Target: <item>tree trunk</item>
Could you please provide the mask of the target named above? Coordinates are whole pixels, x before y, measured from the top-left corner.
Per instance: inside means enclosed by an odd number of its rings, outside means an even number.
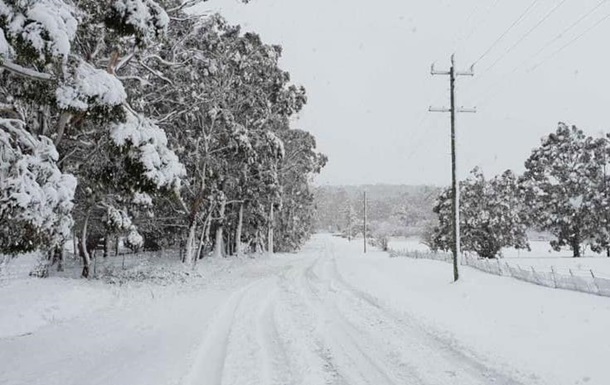
[[[63,112],[60,116],[57,127],[57,134],[56,138],[54,142],[55,146],[57,147],[63,138],[65,130],[66,127],[71,117],[71,114],[67,112]]]
[[[209,239],[209,229],[211,220],[212,210],[208,213],[208,214],[202,228],[196,259],[197,260],[201,259],[201,253],[203,249],[204,244],[206,244],[208,239]]]
[[[241,240],[243,224],[243,219],[244,203],[242,202],[239,209],[238,221],[236,229],[235,239],[236,245],[236,254],[238,257],[242,256],[242,245]]]
[[[77,231],[73,229],[72,233],[73,239],[72,238],[73,244],[73,259],[76,259],[78,254],[78,237],[76,232]]]
[[[573,256],[574,258],[578,258],[581,257],[580,237],[577,234],[573,239],[571,243],[571,245],[573,252]]]
[[[193,218],[190,223],[188,236],[186,246],[184,261],[187,264],[192,265],[194,262],[195,253],[194,246],[196,232],[197,222],[196,218]]]
[[[53,256],[53,264],[57,263],[57,271],[60,272],[64,271],[63,265],[64,257],[64,249],[63,244],[59,246],[58,246],[54,249]]]
[[[268,239],[268,246],[267,251],[272,254],[274,253],[274,206],[273,201],[270,206],[269,218]]]
[[[83,264],[82,277],[85,278],[89,278],[90,273],[90,269],[91,259],[86,245],[88,225],[89,217],[90,213],[88,212],[84,222],[80,239],[79,248],[79,252],[83,260]]]
[[[221,203],[219,217],[220,224],[216,231],[215,249],[214,253],[215,257],[219,258],[223,256],[223,230],[224,232],[223,225],[225,213],[226,205],[224,198]]]
[[[103,257],[104,259],[108,257],[109,256],[110,248],[111,248],[110,233],[107,232],[104,238],[104,244]]]

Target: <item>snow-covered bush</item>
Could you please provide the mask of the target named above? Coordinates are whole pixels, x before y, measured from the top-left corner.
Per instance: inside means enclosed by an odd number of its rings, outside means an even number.
[[[72,175],[62,173],[57,166],[58,154],[52,142],[46,137],[36,138],[25,129],[23,122],[18,120],[0,119],[0,221],[3,227],[0,233],[0,252],[13,253],[29,251],[41,246],[56,246],[66,239],[71,232],[72,220],[70,213],[73,206],[73,200],[76,187],[76,180]]]

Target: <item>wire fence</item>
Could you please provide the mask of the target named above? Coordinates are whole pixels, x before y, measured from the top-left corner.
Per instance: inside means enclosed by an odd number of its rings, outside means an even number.
[[[550,271],[545,271],[537,270],[532,266],[524,268],[518,265],[512,265],[500,259],[484,259],[469,255],[464,255],[462,259],[462,264],[490,274],[499,276],[510,277],[523,281],[546,287],[582,292],[601,296],[610,297],[610,278],[597,276],[592,270],[586,271],[574,271],[569,268],[567,272],[559,271],[554,267],[550,267]],[[390,250],[390,254],[395,257],[399,256],[417,259],[424,259],[448,262],[452,262],[452,255],[448,253],[436,252],[428,252],[401,250]]]

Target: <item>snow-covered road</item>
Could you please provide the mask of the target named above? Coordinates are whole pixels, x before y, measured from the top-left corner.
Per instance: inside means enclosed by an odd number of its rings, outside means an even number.
[[[500,277],[487,276],[475,271],[466,271],[464,284],[450,284],[450,266],[438,262],[388,258],[385,253],[373,252],[364,257],[359,251],[360,245],[326,235],[316,236],[299,254],[276,256],[216,271],[204,285],[184,287],[177,292],[152,294],[145,299],[137,294],[97,311],[58,322],[51,322],[27,334],[0,338],[0,384],[126,384],[228,385],[349,384],[606,384],[610,378],[602,359],[610,356],[607,327],[610,316],[610,299],[542,288]],[[512,295],[512,303],[504,296]]]

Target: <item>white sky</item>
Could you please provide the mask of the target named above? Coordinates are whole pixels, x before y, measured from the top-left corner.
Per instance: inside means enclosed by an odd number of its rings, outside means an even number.
[[[463,114],[458,117],[459,161],[461,178],[478,164],[489,177],[508,168],[521,172],[524,161],[543,136],[555,130],[559,121],[577,125],[591,135],[609,132],[610,43],[610,1],[606,1],[592,14],[571,30],[547,45],[582,16],[599,4],[601,0],[380,0],[254,0],[246,5],[230,0],[213,0],[203,4],[202,9],[219,11],[232,23],[242,25],[243,30],[258,32],[265,42],[283,45],[282,67],[291,73],[293,82],[306,86],[310,100],[293,127],[310,131],[317,137],[319,149],[329,156],[329,164],[317,180],[318,184],[353,184],[378,183],[447,185],[450,180],[449,114],[427,114],[428,105],[448,106],[448,78],[430,76],[430,64],[435,61],[439,69],[448,67],[450,54],[456,51],[458,66],[465,69],[482,55],[534,1],[535,5],[522,21],[477,64],[475,78],[460,78],[458,88],[458,105],[477,106],[478,114]],[[596,27],[534,70],[529,70],[603,19]],[[509,52],[511,48],[559,3],[555,12]]]

